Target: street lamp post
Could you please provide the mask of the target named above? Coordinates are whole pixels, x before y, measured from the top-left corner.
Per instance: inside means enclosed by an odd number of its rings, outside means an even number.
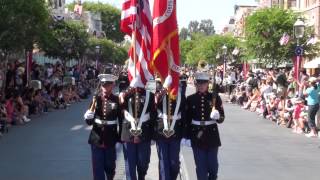
[[[304,35],[305,25],[304,23],[299,17],[296,22],[294,24],[294,34],[297,40],[297,45],[295,49],[296,58],[295,67],[295,78],[298,82],[299,80],[299,73],[301,62],[302,57],[303,53],[303,49],[300,45],[300,39],[303,38]]]
[[[222,49],[223,53],[223,80],[225,77],[226,73],[226,69],[227,63],[226,65],[227,58],[226,60],[227,51],[228,49],[226,45],[223,45]]]
[[[96,59],[95,68],[98,69],[99,57],[101,51],[101,47],[98,45],[96,45],[95,50],[96,55]]]

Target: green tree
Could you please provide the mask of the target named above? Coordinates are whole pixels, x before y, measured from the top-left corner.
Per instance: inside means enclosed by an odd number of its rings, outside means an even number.
[[[187,28],[181,28],[179,35],[179,39],[182,40],[187,40],[189,36],[189,33]]]
[[[199,22],[195,20],[196,21],[190,21],[188,26],[188,30],[189,34],[196,33],[198,33],[200,31],[199,28]]]
[[[287,61],[294,56],[294,51],[296,44],[293,33],[293,25],[297,19],[299,15],[289,10],[285,10],[278,8],[265,8],[257,11],[246,19],[246,24],[245,28],[246,36],[246,47],[249,54],[258,59],[264,64],[268,64],[277,65]],[[306,56],[311,57],[316,56],[319,50],[318,46],[310,45],[304,45],[304,49],[309,53],[305,53]],[[284,33],[290,34],[290,40],[287,45],[281,46],[279,42]],[[302,42],[306,42],[312,31],[311,28],[307,28],[304,38],[303,37]]]
[[[192,50],[194,46],[194,41],[188,40],[180,40],[179,44],[180,46],[180,58],[181,64],[185,64],[187,61],[187,56],[188,52]]]
[[[110,40],[103,38],[105,39],[90,38],[89,41],[89,47],[88,45],[89,50],[89,54],[88,54],[90,59],[96,59],[99,55],[99,60],[103,63],[122,64],[124,64],[125,61],[128,57],[127,50],[124,48],[119,46],[114,42]],[[100,53],[101,54],[97,55],[95,51],[96,46],[100,46]]]
[[[101,14],[102,25],[102,29],[105,33],[106,34],[106,38],[116,42],[120,42],[124,40],[124,35],[120,30],[121,11],[113,6],[109,4],[105,3],[85,2],[81,5],[83,5],[84,10],[86,10],[94,12],[100,12]],[[68,6],[70,10],[73,10],[74,4],[75,3],[72,3],[68,5]]]
[[[86,31],[86,28],[84,24],[78,22],[66,21],[56,21],[52,20],[49,27],[45,33],[43,33],[42,40],[40,44],[41,49],[45,52],[47,56],[54,57],[66,60],[67,59],[81,59],[85,55],[85,51],[88,46],[88,39],[89,37]]]
[[[234,48],[239,46],[239,41],[230,35],[223,36],[221,35],[215,35],[211,36],[198,36],[198,39],[190,40],[194,42],[189,42],[194,45],[191,50],[190,48],[186,50],[188,52],[181,52],[183,53],[187,53],[180,56],[185,57],[186,57],[186,60],[185,60],[187,64],[196,65],[200,60],[204,60],[210,64],[220,64],[222,59],[218,58],[217,58],[218,53],[222,58],[222,46],[224,45],[228,46],[227,59],[231,59],[231,55]]]
[[[30,50],[33,48],[33,44],[38,42],[40,38],[42,31],[46,28],[49,16],[49,13],[45,4],[45,0],[31,0],[33,1],[25,0],[1,0],[0,3],[0,48],[4,51],[8,52],[12,52],[24,50]]]
[[[180,34],[181,32],[181,37],[179,38],[185,38],[185,39],[189,36],[196,33],[197,34],[201,33],[202,34],[205,36],[210,36],[215,34],[215,31],[212,20],[208,19],[204,19],[199,22],[197,20],[193,21],[190,21],[187,30],[186,28],[182,28]]]
[[[208,19],[204,19],[206,20],[201,20],[199,27],[200,32],[204,33],[207,36],[214,35],[215,33],[215,31],[212,20]]]

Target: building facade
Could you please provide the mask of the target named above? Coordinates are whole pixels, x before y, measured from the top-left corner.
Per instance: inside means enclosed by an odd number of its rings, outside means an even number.
[[[313,26],[315,30],[315,35],[319,37],[320,35],[320,0],[297,0],[299,1],[298,5],[300,6],[298,7],[299,11],[303,13],[305,21],[305,24],[308,26]]]
[[[233,33],[235,37],[244,37],[245,35],[245,30],[244,32],[245,26],[245,20],[247,16],[248,16],[256,10],[257,6],[239,5],[235,5],[234,10],[234,28]]]

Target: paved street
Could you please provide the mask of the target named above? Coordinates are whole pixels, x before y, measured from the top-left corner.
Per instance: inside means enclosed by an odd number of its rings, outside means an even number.
[[[296,180],[304,178],[311,180],[319,180],[318,170],[320,166],[320,139],[309,139],[301,135],[292,134],[288,129],[276,126],[269,121],[258,118],[256,114],[245,111],[234,105],[225,104],[225,108],[227,116],[226,122],[220,126],[220,130],[222,139],[223,146],[220,150],[220,170],[219,179],[226,180],[233,180],[237,179],[250,180],[291,179]],[[0,139],[0,180],[6,180],[87,180],[91,179],[90,151],[87,141],[89,131],[85,125],[82,118],[83,113],[87,107],[89,102],[84,100],[84,102],[72,105],[69,109],[55,111],[33,119],[29,124],[22,126],[16,126],[10,129],[10,132]],[[186,176],[188,180],[196,180],[191,149],[183,147],[183,165],[187,169]],[[153,145],[153,155],[147,180],[158,180],[157,169],[157,156]],[[118,161],[117,180],[123,180],[124,170],[122,154],[120,154]]]
[[[59,110],[34,118],[29,124],[22,126],[15,126],[10,129],[9,133],[0,139],[0,180],[87,180],[92,179],[91,172],[91,162],[90,149],[87,141],[90,130],[85,124],[82,117],[88,105],[90,100],[85,101],[77,104],[73,104],[68,110]],[[152,154],[150,166],[146,180],[153,180],[158,174],[157,167],[158,159],[157,159],[155,146],[152,146]],[[124,168],[123,155],[120,147],[118,149],[117,170],[115,180],[124,180]]]
[[[225,123],[219,125],[222,142],[222,147],[220,148],[219,155],[220,168],[219,173],[219,180],[279,180],[283,179],[298,180],[304,179],[313,180],[319,180],[319,175],[318,171],[320,166],[320,139],[311,139],[304,137],[306,136],[291,133],[291,130],[283,127],[277,126],[273,123],[257,116],[257,114],[243,110],[238,106],[229,104],[224,102],[226,117]],[[183,160],[187,168],[188,180],[192,180],[196,179],[194,162],[191,148],[183,147]]]

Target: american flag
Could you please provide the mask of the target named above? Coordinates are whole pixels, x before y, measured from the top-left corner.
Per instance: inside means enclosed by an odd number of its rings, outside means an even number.
[[[284,33],[280,39],[279,41],[280,45],[287,45],[290,39],[290,36],[286,33]]]
[[[307,41],[306,45],[311,45],[309,44],[314,45],[317,43],[317,37],[316,39],[315,35],[311,35],[311,36]]]
[[[124,0],[122,5],[121,26],[121,30],[132,38],[132,44],[129,52],[128,75],[131,82],[136,74],[136,79],[139,83],[138,84],[145,85],[147,81],[153,78],[153,73],[150,68],[151,62],[151,50],[152,24],[152,19],[148,0]],[[134,56],[136,56],[136,65],[134,62]]]

